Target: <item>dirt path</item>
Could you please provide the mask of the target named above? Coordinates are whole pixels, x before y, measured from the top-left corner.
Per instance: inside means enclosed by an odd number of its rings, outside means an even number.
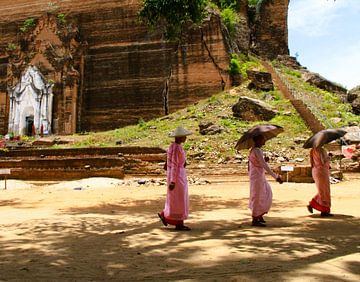
[[[145,281],[173,281],[177,280],[200,281],[360,281],[360,206],[360,176],[354,175],[351,179],[332,186],[332,195],[334,218],[325,219],[307,213],[305,206],[315,192],[314,184],[277,183],[271,182],[274,194],[273,208],[267,217],[268,228],[250,227],[250,214],[247,208],[248,186],[246,178],[213,178],[210,185],[190,186],[191,217],[186,223],[194,229],[189,232],[176,232],[161,225],[156,214],[164,205],[165,186],[123,186],[118,179],[95,178],[67,182],[42,184],[8,180],[8,190],[0,190],[0,281]],[[4,182],[0,181],[0,188],[4,188]]]

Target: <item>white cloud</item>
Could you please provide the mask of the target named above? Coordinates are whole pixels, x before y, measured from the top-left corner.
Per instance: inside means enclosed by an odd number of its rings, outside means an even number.
[[[360,39],[352,45],[342,50],[328,62],[331,67],[328,71],[329,75],[329,79],[333,78],[335,81],[340,83],[350,89],[356,86],[360,85],[360,52],[359,54],[360,46]]]
[[[288,19],[289,37],[289,45],[293,52],[300,51],[300,58],[304,65],[313,71],[318,72],[328,79],[341,84],[350,89],[360,84],[360,41],[359,34],[360,24],[359,20],[360,8],[360,0],[290,0]]]
[[[339,16],[339,9],[344,6],[331,0],[292,0],[289,5],[288,26],[289,30],[293,30],[299,33],[303,33],[309,36],[318,36],[323,35],[329,32],[330,26]]]

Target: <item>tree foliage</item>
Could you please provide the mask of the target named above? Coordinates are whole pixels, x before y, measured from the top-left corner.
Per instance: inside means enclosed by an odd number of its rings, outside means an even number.
[[[235,10],[232,8],[229,7],[224,9],[221,12],[221,17],[231,36],[234,34],[236,27],[236,25],[239,21],[239,17]]]
[[[256,7],[256,6],[259,1],[260,0],[248,0],[248,5],[251,7]]]
[[[155,29],[160,27],[164,29],[165,37],[169,40],[177,40],[181,39],[182,33],[190,24],[200,24],[206,16],[206,6],[209,0],[143,0],[143,7],[140,12],[140,17],[146,24]]]
[[[241,67],[240,64],[238,56],[235,54],[231,54],[231,58],[228,71],[229,71],[230,75],[235,75],[240,74]]]
[[[240,8],[240,0],[212,0],[218,7],[222,9],[231,8],[237,10]]]

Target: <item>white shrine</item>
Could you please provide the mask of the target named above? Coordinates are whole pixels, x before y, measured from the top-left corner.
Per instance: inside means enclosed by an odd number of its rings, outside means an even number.
[[[8,132],[12,133],[16,136],[28,135],[29,136],[42,134],[47,135],[51,133],[52,110],[53,96],[52,90],[53,84],[48,82],[36,66],[30,65],[22,75],[19,83],[14,88],[9,90],[10,103],[9,118]]]

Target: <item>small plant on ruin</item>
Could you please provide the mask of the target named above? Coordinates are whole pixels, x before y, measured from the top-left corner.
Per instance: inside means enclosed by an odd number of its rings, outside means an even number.
[[[143,120],[144,119],[140,117],[138,120],[138,127],[141,129],[146,129],[147,127],[147,123]]]
[[[256,7],[258,3],[260,0],[248,0],[248,6],[252,7]]]
[[[61,25],[65,25],[67,21],[66,20],[66,15],[62,13],[59,13],[57,16],[58,21]]]
[[[53,85],[55,84],[55,81],[52,79],[48,79],[47,82],[48,84]]]
[[[229,7],[224,9],[221,12],[221,17],[231,36],[234,35],[234,34],[236,30],[236,25],[239,21],[239,17],[235,10],[232,8]]]
[[[240,74],[240,64],[239,59],[237,55],[238,54],[232,54],[231,57],[230,61],[229,68],[228,70],[230,75],[235,75]]]
[[[24,33],[28,32],[29,30],[35,26],[35,19],[31,18],[29,18],[25,20],[23,24],[20,28],[20,31]]]
[[[241,65],[240,72],[243,78],[247,79],[247,70],[262,70],[263,68],[261,64],[260,64],[258,60],[250,56],[247,58],[242,54],[241,53],[239,57],[240,65]]]
[[[54,14],[59,8],[55,2],[49,2],[48,5],[47,11],[50,13]]]
[[[302,76],[301,72],[296,70],[288,69],[284,71],[286,72],[285,73],[291,76],[298,77],[296,78],[301,78]]]
[[[13,51],[17,49],[17,45],[13,43],[8,43],[8,44],[6,48],[7,51]]]
[[[182,1],[174,0],[169,0],[165,1],[161,0],[143,0],[143,6],[139,14],[139,15],[143,22],[153,29],[159,28],[163,28],[166,39],[173,41],[181,41],[184,31],[192,24],[200,24],[204,19],[206,15],[206,6],[208,2],[207,0],[186,0]]]
[[[241,0],[213,0],[218,6],[218,7],[222,9],[231,8],[235,10],[237,10],[239,9],[241,4],[240,1]]]

